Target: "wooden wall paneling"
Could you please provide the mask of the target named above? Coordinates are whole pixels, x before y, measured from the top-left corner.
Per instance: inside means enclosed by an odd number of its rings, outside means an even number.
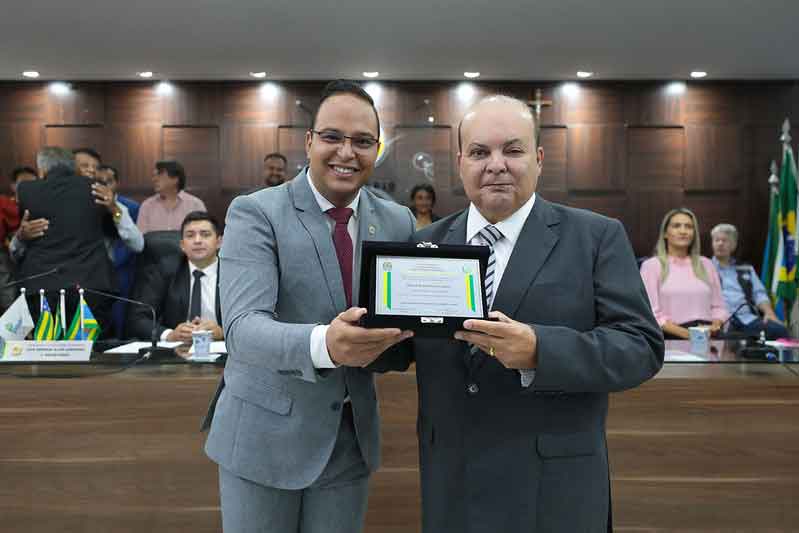
[[[286,123],[288,119],[285,110],[287,105],[285,101],[289,95],[285,85],[273,82],[255,83],[233,83],[225,86],[221,93],[221,107],[223,120],[236,122],[267,123],[276,125],[280,123]]]
[[[43,146],[44,138],[44,127],[42,123],[25,121],[12,123],[0,123],[0,176],[6,177],[10,182],[10,173],[16,166],[28,166],[36,168],[36,152]]]
[[[592,194],[570,193],[568,197],[568,205],[578,208],[585,209],[613,218],[620,220],[626,227],[629,226],[628,220],[628,200],[627,195],[622,193],[604,194]]]
[[[102,156],[106,156],[105,152],[107,136],[105,129],[102,125],[74,126],[60,126],[48,124],[45,128],[45,144],[49,146],[57,146],[71,150],[78,148],[92,148],[99,152]]]
[[[221,142],[222,174],[221,186],[224,191],[245,191],[263,185],[262,173],[264,156],[276,150],[277,146],[277,129],[275,125],[260,123],[249,123],[227,122],[221,128],[222,138]]]
[[[746,96],[739,86],[730,83],[710,85],[699,82],[688,82],[684,100],[684,118],[685,124],[700,124],[704,125],[713,124],[737,124],[746,121],[749,116]]]
[[[626,133],[624,125],[576,125],[568,127],[568,144],[567,181],[569,190],[588,191],[620,191],[624,189],[626,170]]]
[[[685,190],[702,191],[714,190],[719,191],[737,190],[741,185],[743,177],[743,158],[744,144],[743,127],[735,125],[687,125],[686,130],[686,171],[684,183]]]
[[[125,194],[129,194],[138,198],[145,197],[153,194],[152,183],[151,179],[156,161],[161,160],[162,148],[162,131],[159,124],[137,124],[114,124],[107,127],[108,132],[105,153],[102,154],[105,162],[117,168],[119,172],[120,190]]]
[[[752,125],[771,127],[776,131],[781,132],[781,126],[785,118],[789,118],[794,123],[799,116],[793,114],[792,101],[794,82],[776,82],[770,83],[758,82],[744,84],[742,89],[745,105],[749,111],[747,122]]]
[[[294,126],[282,125],[278,127],[277,140],[277,150],[287,157],[288,161],[287,172],[290,176],[296,175],[307,163],[307,158],[305,150],[305,138],[307,130],[307,126]]]
[[[599,85],[584,83],[562,84],[559,97],[563,100],[563,115],[564,121],[567,125],[578,124],[592,124],[625,123],[625,91],[622,87],[614,85]]]
[[[643,84],[630,86],[626,92],[625,107],[626,122],[631,125],[652,126],[681,126],[684,120],[683,103],[686,86],[684,82],[662,82],[655,84]]]
[[[284,124],[300,127],[304,129],[310,128],[321,94],[325,84],[321,82],[315,82],[311,83],[302,83],[287,85],[285,89],[285,96],[282,101],[284,107],[282,114],[285,118]]]
[[[163,127],[163,153],[164,159],[174,159],[178,161],[184,166],[187,178],[186,183],[186,190],[204,201],[209,212],[217,216],[221,221],[228,206],[222,204],[219,192],[221,188],[221,175],[219,129],[215,127],[170,127]]]
[[[627,184],[631,187],[641,189],[678,189],[682,187],[685,161],[685,139],[683,127],[628,127],[627,132],[628,139],[627,150]]]
[[[541,175],[539,179],[538,188],[545,191],[556,190],[566,191],[567,187],[567,179],[568,130],[564,127],[543,126],[540,130],[540,137],[539,144],[544,150],[544,160]]]
[[[447,86],[428,84],[411,84],[404,86],[398,102],[400,119],[398,123],[412,126],[457,124],[461,117],[452,114],[450,107],[450,91],[454,90]],[[435,119],[432,123],[427,119],[431,116]]]
[[[712,250],[710,232],[713,227],[720,223],[730,223],[740,227],[747,222],[742,215],[739,192],[735,191],[729,192],[719,192],[687,193],[684,198],[684,205],[690,209],[696,214],[699,224],[699,230],[701,237],[701,248],[704,256],[712,257]]]
[[[632,190],[628,192],[629,198],[628,211],[626,228],[636,256],[643,257],[651,255],[658,237],[659,228],[663,217],[668,211],[684,204],[684,196],[682,191],[677,189],[668,190]]]
[[[393,126],[402,121],[401,112],[400,90],[396,83],[376,82],[368,82],[364,84],[364,88],[373,99],[378,112],[381,127],[386,134]]]
[[[55,125],[79,125],[102,124],[105,120],[105,85],[98,83],[73,84],[68,84],[69,90],[62,93],[47,92],[47,123]]]
[[[144,83],[119,83],[109,84],[106,93],[106,121],[110,123],[126,123],[135,122],[164,123],[164,99],[169,96],[168,91],[160,92],[157,83],[146,82]]]
[[[0,85],[0,122],[4,123],[27,122],[31,121],[42,123],[46,122],[48,93],[45,85],[37,83],[30,84],[16,84]]]
[[[769,202],[769,190],[768,179],[770,175],[770,161],[775,161],[779,167],[781,163],[781,144],[778,139],[779,135],[773,126],[752,126],[745,129],[745,160],[743,167],[745,174],[742,189],[746,195],[743,210],[746,215],[743,223],[739,228],[739,257],[756,266],[759,272],[761,266],[763,247],[768,224]]]
[[[396,172],[394,178],[396,185],[395,198],[404,203],[408,203],[410,191],[416,184],[425,183],[433,185],[437,193],[436,213],[451,213],[461,208],[464,204],[461,181],[455,169],[455,154],[457,147],[452,146],[452,132],[449,126],[418,127],[408,126],[399,126],[395,129],[396,139],[392,147]]]
[[[221,87],[217,84],[179,84],[175,83],[171,92],[163,97],[163,122],[172,125],[182,125],[203,126],[219,124],[221,114]]]

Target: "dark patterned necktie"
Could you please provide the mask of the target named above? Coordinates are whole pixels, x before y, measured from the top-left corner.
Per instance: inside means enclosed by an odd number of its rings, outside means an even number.
[[[348,308],[352,306],[352,278],[353,256],[353,243],[348,231],[348,223],[354,212],[351,208],[331,208],[325,212],[329,216],[336,222],[333,231],[333,240],[337,257],[340,267],[346,300]]]

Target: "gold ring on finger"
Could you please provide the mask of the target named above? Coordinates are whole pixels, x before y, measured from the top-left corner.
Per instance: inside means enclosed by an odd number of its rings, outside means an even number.
[[[495,349],[492,345],[490,348],[489,346],[489,355],[492,357],[496,356],[495,355]]]

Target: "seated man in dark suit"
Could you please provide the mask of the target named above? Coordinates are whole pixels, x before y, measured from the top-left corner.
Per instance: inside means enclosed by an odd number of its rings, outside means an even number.
[[[196,330],[212,330],[214,340],[222,340],[221,315],[218,291],[218,260],[217,255],[222,239],[219,222],[205,211],[193,211],[186,216],[181,227],[181,249],[184,255],[164,258],[137,278],[132,297],[155,307],[158,322],[157,333],[161,341],[180,341],[186,343],[192,343],[192,332]],[[151,337],[152,320],[150,312],[142,306],[131,306],[128,331],[131,337],[146,339]]]

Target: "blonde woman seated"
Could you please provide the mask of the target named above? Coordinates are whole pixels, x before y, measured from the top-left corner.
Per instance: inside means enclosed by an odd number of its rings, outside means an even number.
[[[690,326],[708,324],[713,335],[719,331],[728,314],[722,294],[719,277],[710,259],[700,255],[700,243],[697,219],[691,211],[685,208],[677,208],[668,212],[661,223],[658,242],[655,247],[655,257],[646,260],[641,267],[641,274],[655,317],[662,329],[666,338],[688,339]]]

